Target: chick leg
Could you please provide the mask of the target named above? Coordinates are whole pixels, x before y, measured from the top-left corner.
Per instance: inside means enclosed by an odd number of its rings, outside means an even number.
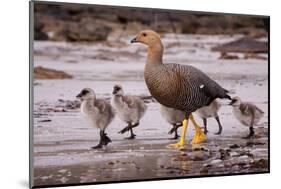
[[[179,135],[178,134],[178,128],[182,126],[182,123],[175,123],[174,125],[173,123],[173,128],[167,133],[170,134],[175,133],[173,138],[170,139],[173,139],[171,140],[178,139]]]
[[[183,147],[185,143],[186,131],[186,130],[188,126],[188,119],[184,119],[182,124],[183,124],[182,132],[179,142],[176,142],[178,143],[168,145],[169,148],[179,148]]]
[[[208,133],[207,126],[207,119],[205,118],[203,118],[204,130],[204,134],[207,134]]]
[[[195,128],[195,135],[191,142],[191,144],[197,144],[202,142],[206,140],[207,139],[206,136],[199,125],[196,122],[192,114],[190,114],[190,117],[189,117],[193,124]]]
[[[98,145],[91,147],[93,149],[98,149],[102,148],[103,145],[105,140],[104,135],[105,137],[104,132],[102,129],[100,132],[100,140]]]
[[[179,124],[181,125],[176,124],[175,133],[173,140],[174,139],[178,139],[179,137],[178,132],[178,128],[182,126],[182,123]]]
[[[105,145],[105,147],[108,143],[113,142],[111,140],[107,135],[107,133],[104,133],[103,138],[104,138],[103,145]]]
[[[130,139],[135,139],[135,135],[136,136],[133,132],[133,129],[131,127],[130,130],[131,136],[126,138],[127,139],[132,140]]]
[[[252,116],[251,125],[249,128],[249,132],[250,131],[248,136],[246,137],[245,138],[245,139],[254,138],[254,134],[255,134],[253,126],[254,126],[254,116]]]
[[[250,128],[249,126],[249,131],[250,131],[248,136],[244,137],[243,138],[243,139],[247,139],[254,138],[254,134],[255,134],[253,126],[251,126]]]
[[[138,122],[134,124],[128,123],[128,124],[125,128],[120,131],[118,132],[122,134],[123,134],[128,131],[132,128],[137,127],[139,124],[139,122]]]
[[[129,131],[131,124],[132,123],[127,123],[129,124],[120,131],[117,133],[123,134],[128,131]]]
[[[215,117],[215,118],[219,126],[219,130],[216,134],[215,132],[216,135],[220,135],[222,131],[222,125],[221,124],[218,116]]]

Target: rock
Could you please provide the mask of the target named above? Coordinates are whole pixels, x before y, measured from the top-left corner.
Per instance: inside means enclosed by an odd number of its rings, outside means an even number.
[[[268,44],[267,42],[257,41],[251,38],[247,37],[239,39],[238,40],[227,43],[222,45],[218,45],[218,46],[212,48],[213,51],[228,52],[236,52],[255,53],[267,53],[268,51]]]
[[[36,18],[34,21],[34,40],[48,40],[48,36],[47,34],[43,32],[44,25],[41,21],[40,23]]]
[[[262,156],[264,153],[264,149],[253,149],[252,151],[251,149],[251,154],[253,154],[253,157],[260,156]]]
[[[211,161],[210,164],[214,165],[217,164],[222,163],[222,160],[219,159],[215,159]]]
[[[87,18],[83,18],[81,22],[76,24],[72,23],[71,23],[67,25],[66,26],[62,32],[64,33],[67,41],[73,41],[73,42],[77,41],[81,42],[82,41],[88,42],[99,41],[104,41],[108,38],[107,37],[111,31],[111,28],[101,23],[98,24],[94,19]]]
[[[207,152],[209,150],[203,147],[196,147],[191,149],[194,151],[203,151]]]
[[[189,159],[189,157],[185,154],[183,154],[172,158],[173,161],[188,161]]]
[[[240,58],[236,55],[232,55],[228,54],[225,52],[221,52],[221,54],[219,58],[220,59],[225,59],[230,60],[234,59],[238,59]]]
[[[229,155],[232,157],[238,156],[240,155],[236,152],[229,152]]]
[[[249,157],[246,155],[242,155],[244,156],[239,156],[238,159],[239,162],[249,161]]]
[[[77,5],[74,6],[68,5],[59,6],[54,4],[50,5],[38,4],[35,8],[35,33],[36,39],[43,39],[48,37],[48,33],[52,32],[55,34],[50,36],[50,40],[63,40],[76,41],[80,40],[87,41],[91,41],[105,39],[112,33],[117,33],[117,37],[113,37],[117,40],[120,35],[126,35],[135,33],[143,29],[148,27],[160,32],[166,33],[211,34],[232,34],[237,33],[249,35],[252,37],[259,37],[267,35],[267,25],[265,19],[260,18],[254,19],[250,17],[244,17],[233,15],[225,15],[227,16],[217,15],[187,14],[188,15],[178,14],[157,13],[154,11],[130,8],[126,9],[114,8]]]
[[[67,170],[63,169],[59,170],[58,172],[63,174],[67,172]]]
[[[229,148],[234,149],[241,147],[240,146],[236,144],[232,144],[234,145],[229,146]]]
[[[255,160],[255,161],[251,163],[251,167],[253,168],[264,169],[268,168],[268,160],[264,159],[259,159],[261,160]]]
[[[229,150],[221,149],[219,150],[220,154],[220,159],[223,160],[227,159],[230,155],[229,152],[231,150],[227,149]]]
[[[209,168],[207,167],[203,167],[200,171],[201,174],[207,174],[209,172]]]
[[[190,160],[197,161],[203,161],[207,160],[210,156],[211,155],[207,152],[203,151],[196,151],[194,152],[189,154],[189,156]]]
[[[51,122],[53,120],[49,119],[44,119],[46,120],[40,120],[37,122]]]
[[[256,59],[263,60],[267,60],[267,58],[263,56],[261,56],[255,53],[247,53],[244,55],[244,59]]]
[[[34,75],[35,79],[71,79],[72,77],[72,76],[62,71],[58,71],[53,69],[44,68],[40,66],[39,67],[35,67],[34,70]]]
[[[265,143],[257,141],[248,141],[246,144],[246,146],[251,147],[258,145],[264,145]]]
[[[81,102],[77,100],[71,101],[72,100],[67,100],[59,99],[57,104],[55,106],[58,108],[63,108],[73,110],[78,109],[80,108]]]

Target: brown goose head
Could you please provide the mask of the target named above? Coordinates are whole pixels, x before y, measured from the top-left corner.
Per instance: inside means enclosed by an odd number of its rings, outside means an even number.
[[[131,40],[131,43],[138,43],[136,42],[142,43],[148,46],[149,47],[154,47],[156,45],[160,44],[162,45],[161,39],[159,35],[159,33],[158,35],[155,31],[149,30],[144,30],[140,32],[139,32],[137,36]]]

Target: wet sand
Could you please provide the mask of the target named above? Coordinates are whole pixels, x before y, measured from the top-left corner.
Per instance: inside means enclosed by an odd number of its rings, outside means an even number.
[[[139,127],[135,128],[136,140],[124,140],[128,134],[121,135],[117,133],[126,125],[116,117],[106,131],[113,142],[102,150],[91,150],[90,147],[97,144],[99,131],[91,127],[83,118],[78,109],[79,103],[75,101],[75,96],[83,87],[92,87],[100,98],[110,99],[113,85],[117,83],[122,84],[126,93],[143,96],[150,96],[143,79],[143,70],[145,59],[145,49],[140,45],[128,45],[129,37],[109,45],[105,43],[91,44],[78,44],[58,42],[35,42],[35,66],[41,66],[66,72],[72,75],[74,79],[58,80],[34,80],[34,87],[34,184],[40,186],[58,184],[65,184],[143,179],[148,179],[187,176],[203,176],[207,175],[264,172],[268,172],[268,72],[267,60],[253,59],[219,60],[220,53],[210,51],[211,47],[236,39],[242,36],[218,36],[180,35],[181,43],[179,47],[172,35],[164,35],[164,42],[166,47],[164,61],[190,64],[202,70],[231,92],[231,96],[239,96],[244,100],[253,102],[264,111],[265,115],[256,128],[256,138],[250,140],[240,139],[248,134],[248,128],[241,125],[233,116],[231,107],[226,106],[227,101],[220,101],[224,104],[219,113],[223,129],[221,136],[214,135],[218,128],[216,121],[212,119],[208,119],[208,140],[199,146],[192,146],[187,144],[183,150],[167,149],[167,145],[177,141],[168,139],[174,137],[167,134],[171,126],[163,120],[159,112],[159,104],[150,98],[145,99],[148,109]],[[191,140],[194,134],[192,124],[187,131],[187,140]],[[239,57],[243,57],[240,53],[235,54]],[[202,124],[202,120],[197,118],[198,122]]]

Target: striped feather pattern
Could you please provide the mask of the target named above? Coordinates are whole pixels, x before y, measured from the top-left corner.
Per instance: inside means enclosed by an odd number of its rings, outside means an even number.
[[[188,65],[172,64],[161,64],[146,64],[144,76],[145,76],[145,80],[149,90],[153,97],[160,103],[166,106],[184,111],[188,113],[193,112],[202,107],[208,105],[216,98],[230,98],[226,93],[227,91],[220,86],[213,80],[201,71],[193,67]]]

